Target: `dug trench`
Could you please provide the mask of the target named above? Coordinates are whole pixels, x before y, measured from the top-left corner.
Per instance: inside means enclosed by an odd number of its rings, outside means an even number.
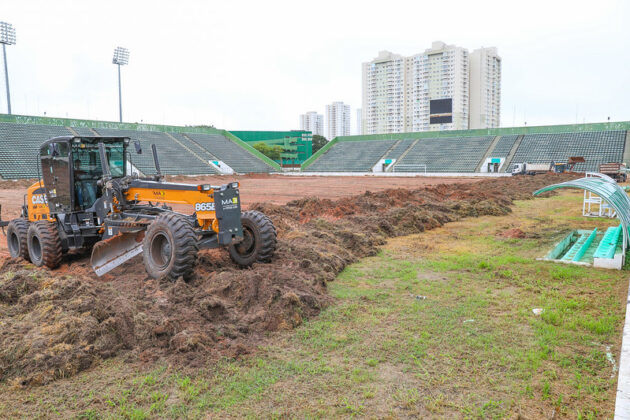
[[[200,252],[194,276],[189,282],[154,280],[146,275],[141,259],[136,258],[99,279],[92,273],[87,252],[67,255],[60,269],[52,271],[37,268],[25,261],[4,259],[0,268],[0,380],[20,386],[33,386],[74,375],[114,355],[132,363],[150,363],[160,360],[174,365],[196,367],[222,357],[236,357],[253,351],[265,338],[265,332],[295,328],[333,302],[325,286],[349,264],[363,257],[374,255],[389,237],[419,233],[465,217],[508,214],[513,200],[530,199],[534,190],[571,177],[550,174],[544,176],[502,178],[462,184],[442,184],[416,189],[392,189],[333,200],[308,198],[292,201],[283,206],[260,203],[249,206],[268,215],[278,230],[278,248],[270,264],[255,264],[251,269],[240,269],[230,259],[226,251],[217,250]]]

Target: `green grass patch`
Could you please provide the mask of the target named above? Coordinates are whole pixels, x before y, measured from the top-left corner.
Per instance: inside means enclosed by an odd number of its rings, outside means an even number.
[[[271,334],[264,345],[251,356],[214,362],[200,370],[161,367],[148,371],[135,370],[130,374],[122,361],[109,362],[71,382],[66,388],[45,387],[23,392],[25,405],[0,403],[0,410],[17,417],[26,404],[32,417],[57,412],[83,419],[120,418],[124,419],[236,417],[255,418],[422,417],[505,418],[524,413],[556,413],[573,418],[612,417],[616,380],[606,354],[607,348],[618,354],[628,273],[537,261],[562,234],[572,228],[573,215],[562,206],[580,202],[577,195],[559,195],[548,199],[517,202],[512,215],[470,219],[418,235],[392,240],[382,252],[346,268],[328,288],[336,302],[292,332]],[[534,234],[522,239],[503,238],[499,232],[516,227]],[[100,380],[116,373],[120,380]],[[543,309],[539,316],[532,310]]]

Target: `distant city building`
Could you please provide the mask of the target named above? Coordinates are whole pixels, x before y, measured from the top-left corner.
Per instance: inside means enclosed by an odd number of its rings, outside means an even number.
[[[331,104],[326,106],[326,139],[331,140],[338,136],[349,136],[351,133],[351,128],[350,105],[347,105],[342,102],[334,102]]]
[[[385,51],[381,51],[377,58],[367,63],[363,63],[362,124],[362,134],[393,133],[405,131],[405,120],[406,116],[405,107],[405,58],[400,55]]]
[[[324,116],[314,111],[312,111],[305,114],[300,115],[300,130],[304,130],[311,131],[313,135],[317,135],[324,136]]]
[[[501,79],[501,59],[498,55],[496,48],[482,48],[473,51],[470,55],[470,120],[469,127],[470,129],[499,127],[500,123]]]
[[[476,50],[469,56],[468,49],[435,41],[431,48],[422,53],[405,57],[383,50],[372,62],[363,63],[363,107],[362,116],[363,134],[370,134],[438,130],[459,130],[473,128],[489,128],[498,127],[500,122],[500,98],[501,60],[495,48],[484,48]]]
[[[357,132],[355,134],[359,135],[363,134],[362,127],[362,110],[363,109],[360,108],[356,109],[356,128]]]

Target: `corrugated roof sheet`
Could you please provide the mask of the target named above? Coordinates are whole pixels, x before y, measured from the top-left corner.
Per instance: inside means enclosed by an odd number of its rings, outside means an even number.
[[[545,192],[561,188],[573,188],[586,190],[598,195],[610,205],[616,212],[617,216],[620,220],[623,230],[623,250],[627,249],[628,240],[630,239],[628,228],[630,224],[630,198],[624,189],[617,185],[614,181],[612,182],[605,178],[588,177],[578,179],[548,186],[534,192],[533,195],[538,195]]]

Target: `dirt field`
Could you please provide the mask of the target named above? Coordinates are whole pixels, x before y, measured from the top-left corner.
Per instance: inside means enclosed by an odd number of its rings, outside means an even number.
[[[57,270],[38,269],[27,262],[0,258],[0,417],[47,417],[51,411],[67,418],[185,418],[230,417],[288,417],[299,412],[305,417],[368,416],[372,417],[587,418],[611,415],[623,315],[627,286],[624,273],[545,263],[534,259],[569,229],[597,222],[575,217],[582,195],[564,193],[545,200],[530,200],[532,190],[568,179],[569,175],[443,181],[437,179],[240,177],[245,202],[272,218],[278,233],[278,250],[270,263],[239,270],[224,250],[202,251],[192,280],[158,281],[148,277],[138,257],[99,279],[90,270],[87,252],[68,255]],[[25,184],[0,185],[0,196],[17,198]],[[532,315],[532,308],[545,308],[540,319]],[[599,220],[597,227],[605,229],[611,221]],[[227,182],[225,177],[196,182]]]
[[[456,185],[440,184],[412,189],[412,183],[425,180],[404,180],[408,187],[335,199],[310,197],[291,201],[281,206],[268,203],[250,203],[252,208],[262,211],[272,219],[278,232],[278,248],[271,264],[256,264],[249,270],[238,269],[223,250],[201,251],[194,277],[190,282],[155,281],[147,276],[141,261],[134,259],[100,278],[92,274],[86,254],[74,253],[66,257],[61,267],[53,271],[38,269],[24,261],[4,259],[0,272],[0,377],[22,385],[41,384],[85,370],[100,360],[123,354],[128,360],[147,362],[166,359],[177,365],[192,366],[225,356],[234,357],[252,350],[265,332],[293,328],[319,313],[331,301],[325,285],[349,264],[362,257],[374,255],[387,238],[422,232],[464,217],[507,214],[514,199],[530,199],[532,190],[563,180],[561,176],[547,176],[494,179]],[[266,181],[281,187],[279,179],[241,179],[245,185],[258,180],[262,193]],[[339,179],[338,183],[352,183],[352,179]],[[393,183],[388,179],[383,179],[381,186]],[[3,190],[15,195],[17,190]],[[344,192],[339,184],[337,194]],[[318,183],[310,178],[304,182]]]
[[[240,189],[243,202],[243,209],[256,202],[282,205],[290,201],[306,197],[313,197],[323,199],[334,199],[363,193],[368,190],[374,192],[390,188],[404,188],[413,189],[428,185],[462,183],[479,181],[479,178],[432,178],[426,177],[404,178],[378,177],[293,177],[277,175],[253,174],[242,176],[175,177],[168,177],[168,181],[186,183],[208,183],[218,185],[236,181],[240,182]],[[18,180],[16,181],[0,181],[0,203],[2,207],[2,220],[9,220],[19,216],[23,202],[26,189],[37,180]],[[6,238],[0,235],[0,256],[7,256],[6,245]],[[192,211],[186,206],[178,206],[177,210],[186,213]]]

